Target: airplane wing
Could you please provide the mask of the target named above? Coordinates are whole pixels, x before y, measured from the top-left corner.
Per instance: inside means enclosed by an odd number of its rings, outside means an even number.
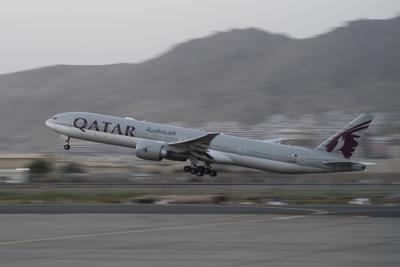
[[[217,136],[221,134],[219,133],[209,133],[205,135],[197,138],[176,142],[171,143],[167,143],[170,148],[176,148],[182,151],[182,150],[189,153],[197,158],[201,160],[208,160],[213,158],[207,151],[211,142]]]
[[[209,146],[209,145],[214,138],[219,135],[221,134],[219,133],[209,133],[205,135],[204,136],[192,139],[170,143],[167,144],[170,146],[188,146],[198,144],[196,145],[201,144]]]
[[[294,139],[292,138],[273,138],[275,139],[271,139],[261,140],[264,142],[275,143],[280,144],[285,141],[292,140]]]

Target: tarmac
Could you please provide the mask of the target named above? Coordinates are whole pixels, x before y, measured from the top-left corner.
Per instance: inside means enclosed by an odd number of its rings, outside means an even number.
[[[223,205],[201,204],[174,204],[170,205],[154,204],[130,204],[125,204],[0,204],[0,214],[95,214],[269,214],[292,215],[336,215],[359,216],[382,217],[400,217],[400,205],[290,205],[286,206],[256,205]]]
[[[113,213],[101,212],[89,213],[79,212],[79,207],[92,207],[112,210],[113,205],[78,205],[8,205],[8,207],[31,207],[31,212],[4,212],[5,205],[1,205],[0,224],[0,266],[45,266],[97,266],[177,266],[224,266],[228,267],[243,266],[394,266],[400,265],[400,243],[399,218],[388,216],[377,216],[360,215],[361,209],[370,211],[372,215],[379,207],[366,207],[332,208],[332,212],[314,207],[309,207],[308,211],[303,207],[277,207],[274,212],[270,210],[259,213],[243,213],[247,206],[232,206],[238,213],[221,212],[229,206],[220,206],[220,213],[213,212],[211,205],[201,205],[197,207],[203,211],[196,213],[196,205],[176,205],[175,210],[171,208],[175,205],[118,205],[137,208],[126,212]],[[48,207],[48,212],[38,212],[38,208]],[[62,213],[69,208],[75,207],[75,212]],[[163,207],[163,212],[156,212],[155,206]],[[151,213],[139,212],[139,206],[141,210],[151,209]],[[337,211],[348,212],[338,216]],[[279,210],[292,211],[280,214]],[[181,208],[180,212],[176,212],[176,207]],[[355,208],[358,213],[351,213]]]

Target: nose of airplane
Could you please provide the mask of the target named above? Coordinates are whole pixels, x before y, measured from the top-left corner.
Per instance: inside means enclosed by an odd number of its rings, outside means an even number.
[[[52,124],[51,120],[53,120],[51,118],[45,121],[45,125],[50,128],[51,128]]]
[[[45,121],[45,125],[50,128],[54,128],[54,127],[56,124],[56,120],[57,120],[59,115],[58,114],[53,116],[52,117]]]

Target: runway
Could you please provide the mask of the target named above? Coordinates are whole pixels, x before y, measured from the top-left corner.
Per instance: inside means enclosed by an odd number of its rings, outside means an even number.
[[[398,229],[400,213],[400,206],[311,205],[281,206],[255,205],[191,205],[173,204],[169,205],[151,204],[0,204],[0,266],[10,267],[85,266],[91,267],[160,266],[166,267],[209,266],[252,266],[256,267],[275,266],[396,266],[400,263],[400,233]]]
[[[358,216],[383,217],[400,217],[400,205],[367,205],[363,206],[355,205],[313,205],[279,206],[257,205],[205,205],[195,204],[191,205],[185,204],[168,205],[146,204],[0,204],[0,214],[180,214],[267,214],[290,215],[335,215]]]
[[[0,214],[0,267],[47,267],[54,266],[123,267],[127,266],[146,267],[161,266],[165,267],[210,266],[236,267],[243,266],[259,267],[272,266],[391,266],[398,266],[400,262],[400,234],[398,230],[399,218],[384,218],[347,215],[347,216],[256,214],[146,214],[142,213],[130,214],[61,214]]]

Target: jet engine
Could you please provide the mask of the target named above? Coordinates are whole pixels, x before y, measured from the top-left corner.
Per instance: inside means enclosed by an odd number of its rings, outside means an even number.
[[[141,139],[143,140],[138,141],[138,142],[136,146],[136,156],[140,158],[148,160],[159,161],[167,157],[167,151],[165,148],[166,143],[155,141]]]

